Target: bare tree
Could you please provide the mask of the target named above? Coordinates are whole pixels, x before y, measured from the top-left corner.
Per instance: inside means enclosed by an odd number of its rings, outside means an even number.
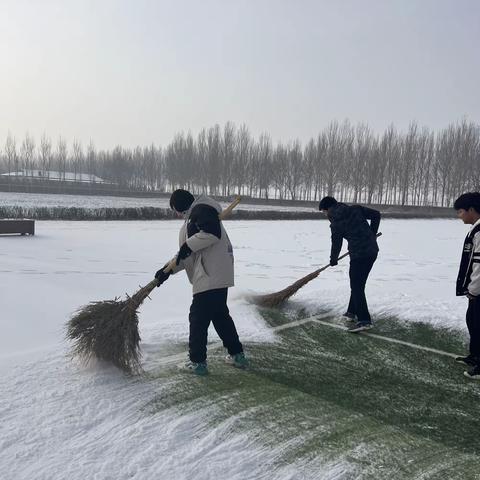
[[[20,156],[23,167],[26,175],[31,175],[34,168],[35,141],[31,135],[27,132],[21,146],[20,152]]]
[[[296,200],[299,192],[298,191],[302,181],[303,167],[303,158],[301,145],[298,139],[287,147],[287,159],[286,184],[287,189],[292,200]]]
[[[275,192],[275,196],[282,200],[286,195],[286,180],[288,172],[288,154],[287,150],[283,144],[279,143],[275,149],[272,155],[272,174],[271,181]]]
[[[344,168],[346,152],[349,150],[353,141],[353,131],[348,121],[346,121],[340,126],[337,121],[333,121],[327,128],[325,133],[326,137],[326,152],[324,165],[325,173],[324,177],[326,185],[326,193],[331,196],[335,195],[336,190],[340,180],[340,176]]]
[[[92,140],[91,139],[87,148],[86,158],[85,159],[87,172],[85,172],[92,176],[91,177],[93,183],[95,183],[94,176],[96,176],[97,153],[95,147],[95,146]]]
[[[262,133],[259,138],[257,156],[258,168],[257,170],[259,194],[262,198],[262,189],[264,198],[269,199],[269,191],[271,174],[272,156],[272,144],[270,136],[266,133]]]
[[[221,148],[222,153],[221,157],[222,167],[222,173],[221,177],[222,191],[223,195],[230,195],[230,192],[232,180],[232,171],[234,162],[236,146],[236,128],[232,122],[227,122],[224,127]]]
[[[196,156],[197,176],[196,174],[197,183],[201,186],[201,190],[204,194],[208,193],[209,182],[208,165],[208,150],[209,150],[206,130],[202,129],[198,135],[197,139]]]
[[[236,142],[235,140],[236,147],[234,153],[233,166],[232,170],[233,180],[237,193],[242,194],[244,190],[247,179],[247,173],[251,159],[251,154],[252,142],[249,131],[246,125],[242,125],[236,133]]]
[[[435,169],[439,177],[439,182],[441,190],[441,206],[445,206],[447,201],[449,182],[453,168],[453,164],[452,159],[454,158],[455,146],[455,131],[454,126],[451,125],[442,131],[437,137]]]
[[[219,190],[221,174],[221,137],[219,124],[214,126],[207,131],[207,155],[208,177],[209,194],[217,195]]]
[[[7,165],[7,171],[10,173],[13,167],[16,177],[18,174],[18,165],[19,161],[17,152],[16,147],[16,141],[14,137],[13,138],[9,131],[6,141],[5,146],[5,153]]]
[[[304,169],[303,174],[306,197],[304,198],[307,200],[312,200],[312,195],[314,200],[317,200],[317,184],[315,181],[315,169],[317,161],[317,149],[314,140],[310,139],[305,148],[303,153],[303,157]]]
[[[42,172],[42,176],[48,179],[50,175],[51,166],[53,157],[52,152],[52,144],[50,138],[43,134],[40,145],[40,160],[41,164],[40,167]]]
[[[67,156],[68,154],[66,141],[61,137],[59,137],[55,154],[55,161],[59,174],[59,179],[65,181],[65,177],[67,162]]]
[[[84,155],[82,146],[80,141],[74,139],[72,147],[72,157],[71,162],[74,175],[74,180],[77,181],[77,176],[79,180],[82,178],[81,175],[83,169],[84,159]]]

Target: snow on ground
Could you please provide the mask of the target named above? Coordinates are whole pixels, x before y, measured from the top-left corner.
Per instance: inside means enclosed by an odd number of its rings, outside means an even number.
[[[255,432],[237,433],[233,427],[237,418],[225,419],[205,432],[205,425],[215,414],[216,405],[188,408],[174,407],[152,413],[150,405],[157,398],[168,397],[172,381],[167,374],[152,382],[127,377],[105,365],[80,366],[66,360],[62,329],[73,310],[86,303],[137,291],[176,251],[180,221],[82,222],[37,222],[36,237],[0,236],[0,289],[2,296],[0,351],[0,477],[5,480],[58,479],[209,479],[214,478],[247,479],[348,478],[348,459],[338,458],[333,464],[318,458],[310,461],[310,469],[316,468],[315,476],[301,476],[301,464],[280,462],[285,446],[267,449],[256,440]],[[407,322],[427,322],[437,327],[451,327],[464,332],[465,301],[453,295],[461,246],[468,227],[456,220],[387,220],[381,223],[380,254],[368,285],[368,296],[373,318],[396,317]],[[244,299],[248,293],[268,293],[279,290],[328,261],[330,245],[328,223],[312,221],[238,221],[225,223],[235,249],[236,287],[230,290],[230,309],[248,353],[249,342],[270,342],[276,339],[258,311]],[[192,293],[183,272],[170,279],[141,307],[140,320],[146,370],[154,373],[159,358],[185,349],[188,336],[188,309]],[[291,308],[304,308],[309,315],[327,310],[341,315],[348,301],[348,260],[337,267],[328,269],[294,296]],[[212,327],[211,338],[217,340]]]
[[[100,208],[133,208],[146,207],[169,208],[169,198],[135,197],[93,196],[85,195],[38,194],[30,193],[0,192],[0,207],[14,206],[26,208],[41,207],[55,207]],[[310,207],[289,206],[248,204],[244,200],[239,208],[244,210],[277,211],[288,211],[307,212],[318,211]],[[222,203],[223,206],[227,206],[227,203]]]

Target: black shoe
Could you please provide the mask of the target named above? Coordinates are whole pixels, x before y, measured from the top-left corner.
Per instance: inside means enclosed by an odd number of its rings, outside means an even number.
[[[466,377],[475,380],[480,380],[480,366],[477,365],[468,371],[465,371],[464,374]]]
[[[350,320],[356,320],[356,314],[346,311],[342,316],[347,319]]]
[[[369,330],[374,327],[373,326],[371,322],[357,322],[356,324],[346,330],[351,333],[356,333],[367,330]]]
[[[470,355],[466,355],[468,356],[459,356],[455,358],[455,362],[467,365],[473,367],[477,365],[477,361]]]

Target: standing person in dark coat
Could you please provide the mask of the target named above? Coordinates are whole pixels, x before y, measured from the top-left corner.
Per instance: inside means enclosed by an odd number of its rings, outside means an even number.
[[[343,243],[343,239],[347,239],[350,256],[350,267],[349,272],[351,292],[350,301],[345,316],[353,320],[357,320],[356,324],[349,328],[348,332],[358,332],[372,328],[372,321],[368,308],[365,293],[365,287],[370,272],[377,257],[379,249],[377,244],[376,237],[380,222],[381,215],[379,211],[358,205],[349,206],[343,203],[337,202],[335,198],[327,196],[320,201],[319,209],[328,215],[330,222],[332,244],[330,260],[330,266],[338,265],[338,259]],[[366,221],[370,219],[370,224]]]
[[[456,361],[467,365],[473,368],[463,373],[470,379],[480,380],[480,265],[480,192],[470,192],[462,195],[453,203],[458,216],[464,223],[472,226],[464,242],[459,272],[456,285],[456,296],[466,296],[468,300],[468,307],[466,315],[466,322],[470,337],[469,353],[467,356],[457,357]]]
[[[190,308],[189,321],[190,325],[189,338],[189,360],[183,368],[197,375],[208,374],[207,361],[207,340],[208,328],[211,321],[228,353],[225,362],[239,368],[245,368],[248,364],[233,321],[230,315],[227,305],[228,288],[234,285],[234,266],[233,249],[219,216],[222,207],[213,199],[203,195],[195,199],[191,193],[181,188],[173,192],[170,198],[170,207],[186,220],[179,232],[179,249],[176,259],[176,266],[173,271],[165,272],[162,268],[155,273],[159,286],[168,279],[170,275],[185,270],[193,290],[193,300]]]

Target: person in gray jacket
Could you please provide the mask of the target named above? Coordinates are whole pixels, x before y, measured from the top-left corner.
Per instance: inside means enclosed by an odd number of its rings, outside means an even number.
[[[176,266],[172,271],[166,272],[162,269],[158,270],[155,275],[160,285],[168,279],[170,275],[185,270],[193,289],[193,298],[189,315],[190,330],[189,337],[189,361],[185,366],[187,370],[199,375],[208,374],[207,361],[207,338],[209,325],[211,321],[229,354],[226,358],[227,363],[240,368],[246,367],[248,363],[243,351],[234,322],[230,315],[227,304],[228,288],[234,286],[234,267],[233,248],[219,216],[221,209],[220,204],[208,196],[201,196],[196,199],[190,192],[179,188],[173,192],[170,198],[170,207],[185,219],[179,234],[179,250],[176,257]]]

